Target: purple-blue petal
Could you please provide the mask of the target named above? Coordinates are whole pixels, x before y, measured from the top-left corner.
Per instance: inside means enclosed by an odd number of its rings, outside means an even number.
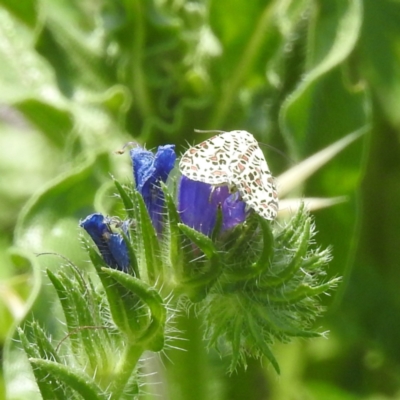
[[[151,152],[139,147],[134,148],[130,151],[133,167],[133,172],[135,180],[136,188],[143,198],[152,221],[154,227],[156,228],[157,232],[161,231],[162,218],[164,203],[164,195],[160,186],[160,182],[166,182],[171,171],[174,167],[176,156],[174,149],[175,145],[167,145],[163,146],[159,146],[155,155]]]
[[[211,186],[205,183],[191,180],[183,175],[180,181],[178,196],[178,212],[183,223],[196,230],[206,235],[210,235],[214,227],[216,220],[216,208],[210,204],[212,188]]]
[[[246,205],[244,202],[239,199],[239,195],[237,192],[234,194],[232,194],[226,198],[222,205],[222,212],[223,218],[222,231],[228,230],[234,227],[239,224],[244,222],[247,216]]]
[[[96,213],[88,216],[82,221],[80,222],[80,226],[86,230],[98,248],[106,264],[112,268],[127,272],[130,262],[128,252],[125,241],[120,234],[112,232],[109,226],[106,222],[106,218],[100,213]]]
[[[133,171],[136,188],[142,195],[144,185],[146,184],[151,177],[153,171],[153,167],[154,155],[151,151],[146,150],[140,147],[135,147],[130,152],[130,156],[132,161]]]
[[[193,228],[206,235],[211,235],[215,225],[217,216],[217,210],[220,205],[222,208],[222,231],[232,228],[246,219],[246,207],[244,202],[240,200],[238,194],[230,194],[228,186],[214,187],[205,183],[192,180],[182,175],[180,182],[178,197],[178,210],[183,223]]]
[[[159,146],[156,154],[154,160],[154,168],[158,175],[158,180],[166,182],[170,172],[174,167],[176,159],[175,145],[165,145],[163,146]]]
[[[128,250],[125,241],[121,235],[117,233],[114,233],[109,236],[108,241],[108,246],[111,253],[118,267],[121,271],[128,272],[130,263],[130,260]]]

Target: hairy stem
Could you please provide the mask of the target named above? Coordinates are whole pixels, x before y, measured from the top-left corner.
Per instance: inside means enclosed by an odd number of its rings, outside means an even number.
[[[137,346],[132,344],[128,344],[122,357],[119,363],[115,369],[115,376],[116,378],[113,383],[112,395],[111,400],[116,400],[120,399],[123,392],[136,367],[140,357],[144,350],[142,346]]]

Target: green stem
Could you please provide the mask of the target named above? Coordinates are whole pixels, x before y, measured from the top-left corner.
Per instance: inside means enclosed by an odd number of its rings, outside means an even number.
[[[245,77],[247,76],[252,65],[255,59],[259,53],[259,49],[265,39],[267,29],[270,27],[270,22],[272,11],[272,6],[266,6],[252,35],[235,69],[230,77],[225,82],[220,102],[216,106],[215,111],[211,119],[210,129],[214,129],[221,125],[230,109],[232,102],[237,100],[236,94]]]
[[[188,313],[180,315],[176,320],[181,340],[177,340],[171,343],[171,347],[168,352],[168,356],[164,361],[167,369],[168,389],[168,398],[175,400],[206,400],[213,398],[212,389],[216,378],[214,373],[210,372],[210,366],[203,336],[202,322],[191,309]]]
[[[119,364],[116,368],[114,374],[116,378],[112,385],[112,395],[111,400],[116,400],[120,399],[123,392],[136,367],[140,357],[144,351],[144,348],[141,346],[137,346],[132,344],[128,344],[122,357]]]
[[[132,33],[131,56],[132,63],[131,66],[131,82],[134,98],[141,116],[144,118],[152,114],[152,108],[149,95],[147,89],[143,67],[145,35],[145,28],[144,24],[145,12],[143,8],[142,0],[125,0],[125,6],[129,21],[134,28],[134,32]]]

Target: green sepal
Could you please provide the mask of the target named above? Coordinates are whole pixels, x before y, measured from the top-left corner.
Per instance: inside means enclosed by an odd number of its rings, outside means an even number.
[[[233,323],[232,331],[230,339],[232,346],[232,356],[230,364],[229,371],[232,373],[242,358],[245,364],[246,362],[242,355],[242,336],[244,317],[241,315],[236,317]]]
[[[149,323],[149,316],[140,309],[142,305],[139,299],[135,294],[128,290],[122,285],[116,283],[106,271],[111,269],[107,266],[102,258],[93,248],[89,246],[88,251],[92,262],[101,281],[106,293],[112,317],[115,324],[127,337],[138,336]]]
[[[31,326],[33,341],[29,341],[24,331],[20,328],[17,329],[21,343],[28,357],[28,359],[51,358],[57,362],[60,362],[54,349],[39,325],[34,321]],[[73,392],[58,379],[49,380],[47,372],[39,368],[33,368],[33,372],[39,389],[42,396],[43,400],[57,400],[74,399]]]
[[[212,239],[198,231],[182,223],[178,223],[178,226],[182,233],[188,237],[192,242],[198,246],[208,259],[212,259],[214,257],[218,255],[218,253]]]
[[[245,222],[236,226],[228,232],[222,234],[221,240],[225,254],[224,257],[226,265],[232,264],[236,264],[238,260],[244,259],[244,264],[248,264],[247,257],[245,257],[246,250],[249,242],[253,240],[254,236],[259,236],[257,233],[259,223],[258,214],[252,213]],[[240,277],[241,271],[240,271],[232,271],[233,276],[237,272]]]
[[[109,399],[109,395],[105,394],[89,377],[85,376],[82,370],[75,370],[74,368],[48,360],[37,358],[28,358],[34,371],[37,370],[46,377],[46,380],[51,381],[61,382],[65,385],[79,394],[85,399],[98,400],[105,400]],[[64,399],[71,398],[64,395]],[[53,396],[48,398],[54,399],[54,393]]]
[[[232,356],[229,371],[233,372],[239,363],[246,365],[246,358],[249,354],[254,357],[265,355],[279,374],[279,366],[270,348],[275,340],[286,343],[293,337],[314,338],[323,334],[311,330],[311,324],[323,310],[316,296],[326,292],[336,286],[338,279],[332,279],[326,283],[322,281],[326,274],[323,268],[331,259],[330,250],[309,249],[314,230],[312,219],[303,206],[286,226],[273,232],[269,222],[254,214],[249,217],[246,222],[223,234],[217,243],[223,264],[223,271],[217,285],[212,287],[210,296],[204,307],[208,345],[219,351],[219,344],[225,342],[227,346],[222,353]]]
[[[62,283],[60,279],[51,271],[47,270],[47,274],[55,289],[60,300],[64,313],[67,325],[68,326],[74,328],[80,325],[79,324],[75,310],[73,302],[72,302],[68,291]]]
[[[102,368],[102,363],[107,357],[107,353],[104,346],[107,334],[101,329],[103,322],[98,312],[101,303],[95,304],[95,298],[92,296],[93,290],[89,283],[84,281],[80,274],[75,268],[71,268],[68,276],[63,270],[55,274],[48,270],[47,271],[48,276],[56,290],[62,306],[66,320],[72,348],[77,359],[81,359],[84,351],[86,355],[85,360],[89,361],[91,370],[95,371]],[[93,328],[97,329],[88,329],[88,327]]]
[[[197,303],[203,300],[206,296],[211,286],[213,285],[220,274],[219,267],[220,263],[213,259],[209,264],[208,271],[204,273],[200,273],[196,276],[192,278],[186,279],[182,279],[179,286],[176,289],[178,293],[180,292],[185,294],[193,303]]]
[[[31,335],[34,337],[37,348],[41,358],[46,358],[52,360],[56,362],[61,362],[61,359],[57,353],[56,349],[53,346],[49,339],[46,335],[41,326],[34,320],[29,327],[30,332],[31,330]],[[37,357],[38,356],[30,355],[33,357]]]
[[[277,373],[280,374],[280,368],[278,363],[260,330],[258,323],[255,323],[249,315],[247,321],[247,326],[249,327],[250,333],[253,339],[255,344],[260,352],[268,359],[274,368]]]
[[[192,302],[199,302],[205,297],[209,288],[210,284],[214,283],[220,274],[220,258],[212,239],[180,222],[180,218],[175,206],[174,201],[166,186],[162,184],[168,216],[168,223],[164,224],[166,231],[164,235],[166,244],[170,258],[170,264],[174,271],[179,285],[176,290],[188,296]],[[203,251],[209,262],[205,264],[201,270],[197,270],[188,262],[193,256],[191,243],[196,244],[199,249]]]
[[[236,250],[239,250],[241,244],[245,239],[249,237],[249,230],[254,232],[257,228],[257,224],[261,229],[262,244],[261,251],[257,260],[257,261],[243,268],[226,271],[226,274],[229,282],[236,281],[246,281],[261,275],[267,270],[269,269],[274,253],[274,238],[270,224],[271,223],[258,215],[254,215],[254,220],[250,222],[248,227],[246,227],[235,243]],[[244,256],[239,253],[238,258]]]
[[[280,340],[287,340],[288,336],[309,338],[322,336],[317,332],[306,330],[300,329],[294,326],[293,325],[293,321],[283,318],[280,314],[283,310],[263,306],[265,305],[253,305],[252,310],[251,310],[255,320],[257,320],[266,326],[268,330],[273,330],[274,336],[282,338]]]
[[[301,267],[308,270],[312,271],[313,270],[317,270],[321,268],[329,262],[331,261],[331,249],[329,246],[328,248],[324,250],[320,250],[315,254],[310,256],[305,260],[303,262]],[[320,273],[325,273],[324,271],[320,271]]]
[[[221,204],[219,204],[217,208],[216,216],[216,220],[212,233],[211,238],[214,243],[220,235],[222,229],[223,221],[223,217]]]
[[[261,287],[275,287],[283,285],[288,282],[289,279],[293,277],[302,265],[303,259],[307,252],[310,238],[311,234],[310,230],[311,226],[311,221],[309,217],[303,223],[301,232],[299,235],[298,243],[296,243],[296,252],[287,266],[280,272],[276,274],[266,276],[262,283]]]
[[[290,243],[294,242],[299,235],[299,232],[303,230],[303,225],[306,218],[308,218],[308,214],[306,210],[303,201],[295,215],[282,231],[278,233],[275,239],[281,243],[289,245]]]
[[[122,229],[120,233],[121,234],[124,240],[127,247],[129,257],[131,273],[135,276],[140,279],[140,272],[138,262],[137,260],[135,251],[130,238]]]
[[[208,262],[201,266],[201,269],[196,269],[194,263],[192,269],[190,264],[184,272],[180,280],[180,284],[177,290],[186,294],[193,303],[198,302],[204,299],[210,288],[217,280],[221,273],[221,265],[222,265],[219,253],[215,247],[212,239],[193,229],[184,224],[179,223],[178,226],[182,233],[194,243],[205,255],[208,260]]]
[[[150,312],[150,316],[148,325],[142,329],[142,330],[139,336],[136,331],[127,337],[137,346],[142,346],[146,349],[157,352],[162,350],[164,346],[164,331],[166,319],[166,309],[162,299],[157,290],[140,280],[134,277],[120,271],[107,268],[102,268],[103,273],[109,277],[113,281],[123,286],[131,293],[139,298],[142,302],[148,306]]]
[[[79,319],[70,288],[65,286],[61,281],[61,279],[53,273],[49,270],[47,270],[47,274],[52,284],[56,291],[63,310],[67,328],[70,332],[80,326]],[[81,345],[77,339],[72,337],[71,344],[74,354],[80,354],[81,350]]]
[[[226,330],[226,326],[231,325],[231,319],[230,314],[227,313],[218,315],[218,323],[212,325],[212,329],[210,329],[210,326],[207,326],[208,329],[207,334],[208,344],[208,348],[214,346],[219,352],[218,344],[219,338],[226,334],[230,334],[233,332],[230,328],[228,332]],[[235,321],[239,320],[237,318]]]
[[[179,215],[175,205],[174,199],[168,190],[167,186],[161,182],[161,187],[163,191],[168,218],[164,224],[164,228],[163,235],[165,239],[163,242],[167,252],[170,266],[172,267],[176,275],[180,275],[182,266],[185,260],[189,260],[188,246],[184,241],[184,236],[182,235],[178,225],[180,221]]]
[[[132,193],[134,208],[136,227],[136,235],[135,239],[140,243],[140,247],[137,251],[139,252],[138,257],[140,257],[140,262],[145,262],[147,277],[150,284],[154,284],[158,281],[163,283],[163,269],[162,267],[163,263],[160,257],[160,246],[158,238],[150,217],[145,205],[144,201],[140,193],[135,190]]]
[[[284,292],[279,296],[269,295],[269,300],[278,303],[288,303],[286,304],[296,303],[304,298],[316,296],[322,294],[335,287],[341,280],[341,278],[334,278],[329,281],[321,285],[317,286],[312,286],[305,284],[300,284],[295,290],[291,291]]]
[[[135,218],[134,209],[134,205],[132,199],[123,187],[117,180],[113,178],[115,186],[122,201],[124,205],[125,210],[127,214],[128,218],[133,219]]]
[[[114,179],[114,183],[120,197],[124,205],[125,211],[129,219],[135,224],[137,223],[137,214],[135,211],[133,199],[133,195],[128,193],[125,189],[118,181]],[[137,239],[132,241],[130,237],[128,238],[126,234],[122,230],[120,232],[123,237],[127,247],[130,261],[130,266],[134,275],[139,278],[140,274],[138,263],[136,255],[135,247],[133,245],[133,241],[136,245],[138,243]],[[138,236],[137,231],[135,231],[134,237]],[[132,188],[132,192],[134,191]]]
[[[263,241],[262,250],[258,259],[253,265],[253,269],[259,273],[262,273],[265,269],[269,268],[272,259],[274,254],[274,238],[270,223],[270,222],[260,216],[257,215],[261,229]]]

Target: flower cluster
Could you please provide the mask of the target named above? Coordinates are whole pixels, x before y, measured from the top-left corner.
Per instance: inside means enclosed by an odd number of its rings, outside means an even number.
[[[177,208],[181,221],[186,225],[210,237],[216,225],[217,215],[220,209],[222,216],[221,233],[228,230],[245,221],[249,213],[244,202],[240,200],[238,193],[230,193],[228,186],[214,187],[205,183],[193,180],[181,175],[178,186]],[[155,154],[141,147],[136,147],[129,152],[132,163],[135,188],[142,197],[153,225],[157,233],[161,235],[163,228],[163,214],[165,214],[165,196],[160,183],[165,183],[174,167],[176,156],[173,145],[160,146]],[[108,266],[127,272],[129,264],[129,258],[127,246],[121,234],[113,231],[108,219],[101,214],[95,213],[85,218],[80,224],[88,233],[98,248]],[[125,235],[129,234],[125,227]]]
[[[140,147],[133,148],[130,153],[133,166],[134,190],[127,191],[116,182],[118,191],[127,211],[128,219],[119,230],[112,229],[108,219],[99,214],[90,215],[80,223],[93,239],[104,261],[109,267],[125,272],[132,271],[137,280],[130,286],[136,290],[141,280],[165,293],[173,293],[176,300],[183,295],[198,306],[204,316],[208,345],[220,350],[224,348],[232,356],[231,371],[240,363],[246,363],[246,355],[266,356],[278,372],[280,368],[269,347],[276,339],[286,342],[293,336],[311,337],[321,335],[310,330],[310,323],[322,312],[316,297],[337,285],[337,278],[324,283],[321,269],[330,259],[329,250],[308,250],[314,234],[314,224],[303,206],[287,225],[273,230],[270,222],[248,208],[237,192],[231,193],[227,186],[215,187],[180,175],[175,194],[166,183],[177,158],[172,144],[159,147],[155,154]],[[125,327],[125,319],[121,319],[119,328],[132,333],[132,327]],[[116,274],[115,278],[122,282],[125,278]],[[161,347],[162,339],[155,347]],[[227,345],[220,347],[221,340]]]

